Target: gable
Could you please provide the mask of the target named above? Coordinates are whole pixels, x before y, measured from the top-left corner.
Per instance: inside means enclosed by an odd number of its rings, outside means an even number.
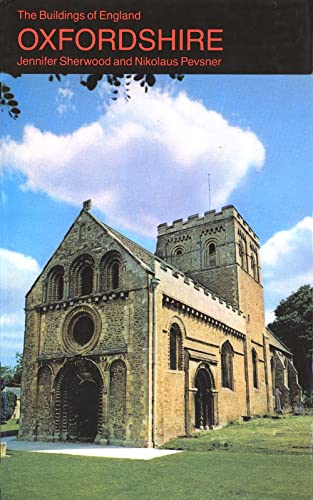
[[[125,245],[126,238],[122,241],[118,237],[119,233],[114,232],[110,227],[103,224],[87,211],[83,209],[78,216],[49,260],[27,294],[26,298],[41,282],[46,280],[51,270],[56,266],[60,266],[68,271],[75,259],[82,255],[88,255],[98,265],[106,253],[115,251],[122,255],[123,259],[132,261],[132,266],[136,266],[140,268],[145,272],[153,272],[148,260],[145,262],[138,257],[133,251],[133,247]],[[41,302],[41,297],[39,300],[40,291],[37,290],[35,301]]]

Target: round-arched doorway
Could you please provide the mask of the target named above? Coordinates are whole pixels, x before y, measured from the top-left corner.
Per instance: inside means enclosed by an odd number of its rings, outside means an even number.
[[[195,427],[198,429],[208,429],[212,427],[214,422],[214,408],[212,391],[213,387],[213,378],[211,374],[208,369],[204,368],[200,368],[196,375],[195,384],[197,391],[195,395]]]
[[[79,358],[73,362],[67,363],[57,378],[56,387],[55,421],[56,427],[56,437],[63,440],[93,442],[101,426],[100,417],[101,419],[102,395],[102,381],[98,370],[94,364],[89,361]]]

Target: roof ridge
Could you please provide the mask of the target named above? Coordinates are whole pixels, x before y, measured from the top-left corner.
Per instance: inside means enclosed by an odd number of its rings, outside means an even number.
[[[277,340],[291,355],[292,353],[288,347],[268,326],[266,326],[267,331],[271,332],[269,333],[275,338],[273,339]]]

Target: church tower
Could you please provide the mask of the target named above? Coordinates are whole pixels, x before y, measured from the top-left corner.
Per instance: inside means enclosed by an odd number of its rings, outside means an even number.
[[[246,317],[248,331],[252,339],[263,345],[264,316],[263,288],[261,282],[261,274],[258,237],[238,212],[234,206],[230,205],[222,208],[221,213],[214,210],[206,212],[202,218],[197,214],[188,217],[187,221],[180,219],[174,221],[172,225],[162,224],[158,226],[158,237],[156,255],[180,270],[218,295],[229,303],[243,312]]]

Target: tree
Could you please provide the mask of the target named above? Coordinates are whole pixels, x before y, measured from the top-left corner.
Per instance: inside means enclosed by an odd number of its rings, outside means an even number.
[[[0,369],[1,391],[6,385],[11,385],[14,377],[14,368],[13,368],[9,366],[1,366]]]
[[[275,311],[276,320],[268,326],[290,349],[294,355],[294,363],[299,375],[299,382],[303,389],[309,393],[313,391],[313,288],[309,285],[303,285],[295,292],[280,302]]]
[[[6,366],[0,366],[1,391],[5,386],[19,386],[21,383],[22,365],[23,359],[23,355],[20,353],[16,353],[16,364],[14,367]]]

